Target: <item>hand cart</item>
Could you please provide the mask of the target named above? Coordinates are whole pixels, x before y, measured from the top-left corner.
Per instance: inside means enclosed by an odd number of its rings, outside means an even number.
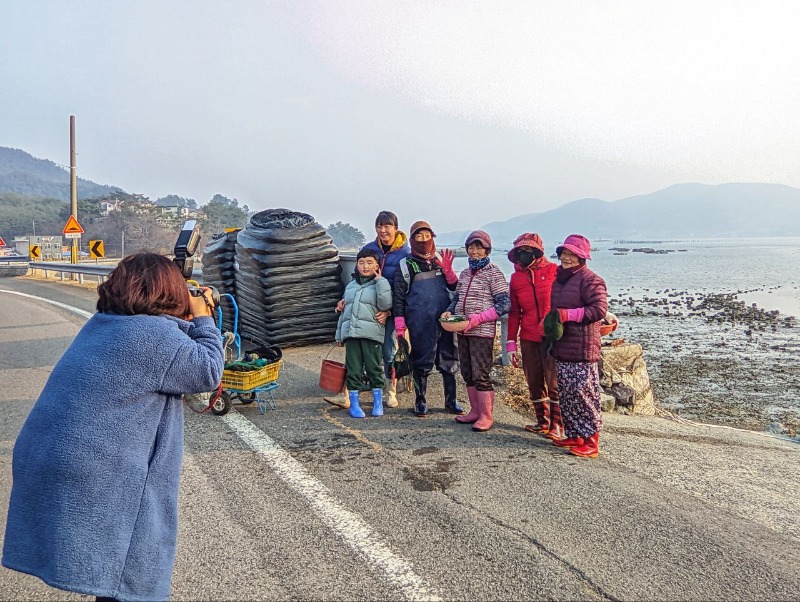
[[[257,402],[260,414],[265,414],[268,407],[274,411],[276,407],[273,391],[279,387],[277,380],[284,360],[280,359],[272,363],[252,371],[246,371],[224,370],[221,385],[222,389],[219,397],[211,407],[211,411],[216,415],[225,415],[230,411],[233,399],[237,399],[245,405]],[[235,350],[235,360],[242,360],[241,340],[238,330],[238,322],[239,312],[237,303],[232,295],[226,293],[219,296],[229,299],[234,313],[232,337],[228,337]],[[217,306],[217,323],[222,334],[222,307]],[[226,344],[226,363],[227,357],[228,344]]]

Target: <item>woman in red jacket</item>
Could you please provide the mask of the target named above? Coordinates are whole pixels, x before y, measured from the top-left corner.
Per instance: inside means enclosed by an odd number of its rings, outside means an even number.
[[[560,263],[552,289],[551,302],[553,316],[546,318],[545,327],[555,341],[551,353],[556,361],[559,394],[566,435],[565,439],[553,439],[555,445],[568,448],[573,455],[596,458],[599,451],[599,435],[602,425],[598,363],[601,358],[600,324],[607,312],[607,290],[604,280],[589,269],[586,262],[590,257],[591,246],[588,238],[572,233],[556,250]],[[554,334],[551,323],[558,324]],[[564,332],[558,337],[561,328]]]
[[[550,309],[551,289],[556,276],[557,266],[545,257],[542,239],[535,233],[524,233],[515,239],[513,248],[508,253],[508,259],[516,266],[510,282],[511,309],[509,314],[506,350],[512,354],[513,365],[518,368],[519,360],[517,353],[517,335],[519,334],[522,365],[537,419],[537,425],[525,425],[526,430],[559,439],[563,436],[563,432],[558,393],[555,360],[547,354],[548,345],[544,338],[543,321]]]

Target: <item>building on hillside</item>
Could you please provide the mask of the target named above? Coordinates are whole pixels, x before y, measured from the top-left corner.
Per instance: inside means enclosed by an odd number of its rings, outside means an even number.
[[[122,201],[115,199],[111,200],[105,201],[100,202],[100,212],[103,217],[107,217],[111,211],[120,211],[121,209]]]
[[[38,236],[31,235],[22,237],[14,237],[13,244],[17,254],[21,255],[28,256],[30,252],[30,247],[35,245],[39,247],[40,256],[38,260],[45,261],[62,260],[62,245],[63,243],[61,235],[52,235]]]
[[[193,219],[205,214],[201,211],[184,206],[170,205],[172,206],[161,206],[161,214],[167,216],[186,219]]]
[[[183,206],[172,205],[170,206],[160,206],[161,214],[155,218],[162,226],[173,226],[187,219],[196,219],[205,217],[205,213],[201,211]]]

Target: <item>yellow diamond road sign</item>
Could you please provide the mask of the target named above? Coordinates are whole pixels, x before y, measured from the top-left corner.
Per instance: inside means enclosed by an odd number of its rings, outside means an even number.
[[[104,249],[104,240],[89,240],[89,249],[90,257],[96,259],[105,257]]]
[[[33,259],[40,259],[41,255],[40,250],[40,245],[30,245],[30,251],[29,249],[30,258]]]

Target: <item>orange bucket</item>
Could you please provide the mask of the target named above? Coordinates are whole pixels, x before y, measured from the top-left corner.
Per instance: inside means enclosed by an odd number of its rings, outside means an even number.
[[[340,362],[328,359],[327,356],[322,362],[319,381],[319,385],[322,389],[333,392],[338,392],[342,390],[344,386],[346,375],[346,368],[344,364]],[[328,355],[331,354],[329,350]]]

